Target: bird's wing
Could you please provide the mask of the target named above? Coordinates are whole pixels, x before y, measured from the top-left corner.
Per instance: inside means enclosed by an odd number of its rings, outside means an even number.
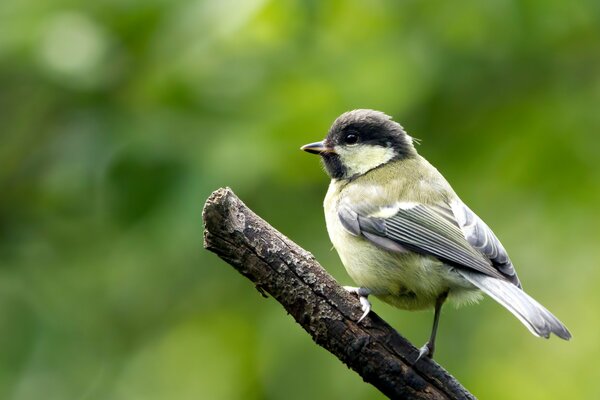
[[[506,251],[500,241],[489,227],[467,206],[457,197],[450,205],[452,213],[457,223],[461,229],[466,239],[473,247],[481,252],[491,261],[493,266],[501,272],[510,281],[519,287],[521,286],[514,267]]]
[[[346,204],[341,204],[338,210],[338,215],[342,224],[348,232],[354,235],[364,237],[380,247],[393,251],[400,251],[406,249],[419,253],[431,255],[453,266],[470,269],[494,278],[507,279],[506,275],[494,266],[493,261],[481,250],[474,246],[463,231],[452,209],[448,206],[432,206],[418,203],[406,202],[398,202],[391,206],[381,208],[366,215],[356,211]]]

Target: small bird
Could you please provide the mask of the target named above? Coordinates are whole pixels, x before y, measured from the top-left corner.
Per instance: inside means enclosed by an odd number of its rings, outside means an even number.
[[[506,251],[492,230],[468,207],[463,203],[443,176],[426,160],[417,153],[411,136],[387,115],[373,110],[359,109],[344,113],[335,120],[324,141],[305,145],[300,148],[307,152],[320,155],[331,181],[324,202],[325,215],[328,234],[347,272],[359,287],[344,287],[358,296],[363,312],[358,322],[367,316],[371,308],[368,296],[373,295],[387,303],[405,310],[435,309],[431,337],[420,349],[417,361],[425,356],[433,357],[441,309],[446,299],[458,304],[472,303],[481,299],[482,291],[510,311],[536,336],[547,338],[553,333],[566,341],[571,338],[570,332],[552,313],[523,291],[514,267]]]

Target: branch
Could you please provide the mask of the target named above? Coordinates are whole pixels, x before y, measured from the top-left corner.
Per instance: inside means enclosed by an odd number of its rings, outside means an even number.
[[[211,194],[203,209],[204,233],[204,246],[230,264],[255,284],[257,289],[266,297],[265,291],[274,297],[312,337],[315,342],[329,351],[388,397],[398,399],[475,399],[472,395],[452,376],[431,359],[425,359],[413,365],[419,351],[372,311],[360,324],[355,323],[362,313],[357,298],[347,292],[318,264],[313,255],[294,243],[255,214],[228,188],[221,188]]]

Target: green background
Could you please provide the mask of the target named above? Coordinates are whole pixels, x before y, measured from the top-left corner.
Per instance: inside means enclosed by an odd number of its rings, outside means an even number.
[[[554,0],[429,1],[105,0],[1,0],[0,5],[0,399],[375,399],[384,397],[310,339],[274,299],[264,300],[247,280],[202,247],[201,209],[205,200],[217,187],[229,186],[262,217],[309,251],[343,284],[351,284],[328,240],[321,207],[328,181],[316,157],[298,151],[302,144],[322,139],[336,115],[353,108],[373,108],[389,113],[423,143],[417,150],[441,170],[461,196],[495,231],[511,254],[526,290],[563,320],[574,336],[571,342],[535,339],[515,318],[491,300],[457,310],[447,306],[441,322],[436,359],[476,395],[485,399],[600,398],[600,311],[600,162],[600,3],[594,0],[573,2]],[[373,309],[418,346],[429,335],[432,313],[398,311],[375,300]]]

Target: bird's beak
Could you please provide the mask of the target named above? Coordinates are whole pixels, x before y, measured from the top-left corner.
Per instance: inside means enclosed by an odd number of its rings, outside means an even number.
[[[323,142],[317,142],[313,143],[307,144],[301,147],[301,150],[314,154],[333,153],[335,153],[334,149],[332,148],[327,147]]]

